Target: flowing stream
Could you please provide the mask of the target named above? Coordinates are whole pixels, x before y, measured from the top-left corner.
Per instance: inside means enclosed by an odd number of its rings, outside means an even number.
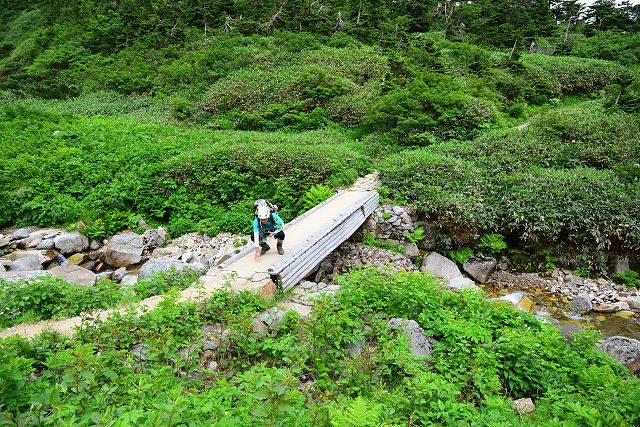
[[[488,282],[482,286],[490,298],[508,301],[520,308],[533,314],[542,320],[546,320],[555,324],[560,328],[563,335],[568,336],[589,325],[600,331],[606,337],[619,335],[640,340],[640,319],[637,313],[633,314],[625,311],[616,313],[606,314],[592,312],[582,315],[577,315],[570,312],[567,302],[555,296],[550,295],[537,287],[517,287],[511,286],[507,289]]]

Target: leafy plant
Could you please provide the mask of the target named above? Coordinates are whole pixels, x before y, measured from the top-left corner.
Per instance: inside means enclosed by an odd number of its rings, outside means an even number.
[[[301,211],[306,211],[321,203],[329,198],[335,194],[335,191],[328,187],[323,185],[316,185],[311,187],[306,191],[301,200]]]
[[[640,274],[633,270],[628,270],[623,272],[617,273],[614,278],[618,283],[622,283],[628,287],[633,287],[640,288]]]
[[[422,241],[425,237],[425,230],[423,227],[419,227],[414,230],[414,231],[410,233],[406,236],[408,240],[414,243],[417,243]]]
[[[460,265],[464,263],[468,259],[475,255],[470,248],[466,247],[459,249],[455,249],[448,252],[449,258],[455,262]]]
[[[504,236],[497,233],[491,234],[483,235],[480,239],[478,246],[479,249],[485,250],[492,254],[497,254],[508,248],[507,245],[504,241]]]

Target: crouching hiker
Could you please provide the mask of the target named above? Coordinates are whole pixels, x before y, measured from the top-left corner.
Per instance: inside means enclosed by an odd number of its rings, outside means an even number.
[[[255,202],[254,207],[253,231],[251,238],[255,245],[255,259],[259,260],[261,256],[271,249],[266,241],[268,237],[274,237],[277,241],[277,253],[283,256],[284,252],[282,245],[285,237],[284,230],[284,223],[277,213],[277,207],[271,204],[263,198]]]

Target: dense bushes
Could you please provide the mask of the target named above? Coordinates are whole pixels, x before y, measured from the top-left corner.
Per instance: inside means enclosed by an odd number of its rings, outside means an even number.
[[[29,342],[16,338],[0,340],[0,396],[5,406],[3,415],[10,423],[38,415],[45,426],[73,421],[77,425],[91,425],[101,420],[149,425],[185,423],[239,425],[434,425],[636,425],[640,412],[638,379],[594,348],[599,336],[592,330],[581,332],[568,343],[554,327],[508,305],[486,301],[482,293],[455,294],[440,290],[433,279],[419,273],[390,274],[376,270],[362,270],[341,278],[342,292],[317,302],[308,321],[300,322],[295,312],[287,313],[278,329],[261,335],[252,333],[252,318],[268,307],[256,294],[219,291],[200,305],[165,300],[158,308],[139,317],[133,313],[119,314],[95,325],[85,325],[76,339],[64,339],[48,332]],[[410,353],[406,335],[386,327],[390,316],[416,320],[428,335],[438,340],[428,364]],[[224,331],[215,352],[202,352],[202,325],[217,325]],[[511,407],[511,398],[532,397],[537,407],[532,415],[519,416]],[[345,345],[362,340],[362,352],[351,355]]]
[[[611,62],[600,60],[570,57],[555,57],[539,54],[529,54],[522,57],[521,62],[524,68],[526,80],[531,80],[530,84],[533,90],[530,96],[559,96],[565,94],[587,94],[614,83],[619,83],[628,78],[628,71],[621,65]]]
[[[595,105],[589,103],[546,113],[533,120],[528,128],[521,130],[496,131],[462,144],[440,144],[426,149],[404,152],[390,157],[380,166],[382,182],[396,198],[416,204],[419,209],[466,244],[484,233],[496,231],[516,237],[526,243],[542,246],[566,242],[579,247],[597,249],[591,256],[594,261],[602,251],[610,249],[640,250],[640,235],[637,160],[640,156],[638,122],[634,116],[608,112]]]
[[[241,232],[250,223],[252,199],[266,197],[281,205],[289,217],[300,212],[300,197],[314,184],[346,185],[369,169],[370,165],[359,144],[345,142],[345,136],[336,137],[338,144],[331,143],[336,132],[318,132],[295,136],[284,134],[265,134],[261,138],[264,143],[246,142],[251,136],[235,133],[215,133],[162,126],[137,124],[98,117],[89,119],[30,110],[20,106],[3,109],[1,113],[0,162],[1,224],[51,225],[74,222],[81,219],[96,238],[137,222],[141,215],[150,222],[169,222],[171,234],[196,230]]]

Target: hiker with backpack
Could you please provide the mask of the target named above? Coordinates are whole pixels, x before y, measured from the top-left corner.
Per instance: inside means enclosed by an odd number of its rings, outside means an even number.
[[[279,255],[284,255],[283,245],[283,241],[285,237],[284,230],[284,222],[277,213],[277,206],[273,205],[264,199],[261,199],[255,202],[254,207],[253,231],[251,238],[255,245],[255,259],[259,260],[261,256],[271,249],[266,240],[269,237],[274,237],[277,241],[277,251]]]

